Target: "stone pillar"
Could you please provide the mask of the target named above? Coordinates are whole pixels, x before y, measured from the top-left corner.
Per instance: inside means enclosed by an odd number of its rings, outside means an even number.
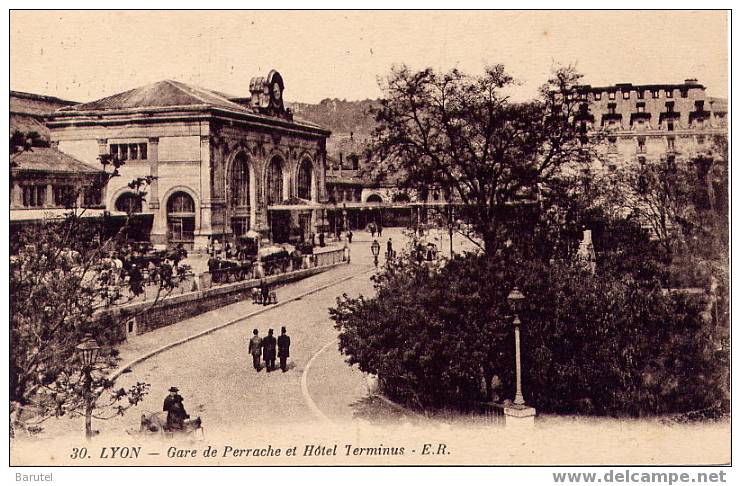
[[[158,177],[159,169],[159,137],[152,137],[148,139],[147,158],[149,162],[150,171],[150,175],[155,177],[148,189],[149,210],[153,213],[153,224],[151,232],[150,239],[153,245],[158,248],[165,248],[167,243],[167,229],[166,212],[162,210],[160,202]]]
[[[21,185],[16,182],[13,182],[12,205],[14,207],[23,207],[23,189]]]
[[[150,169],[150,176],[154,178],[149,188],[149,208],[155,210],[160,208],[158,185],[158,151],[159,137],[153,137],[148,139],[148,149],[147,153]]]
[[[44,204],[43,206],[46,207],[52,207],[56,205],[56,203],[54,200],[53,185],[51,184],[47,184],[46,187],[46,192]]]
[[[196,207],[196,211],[200,213],[200,225],[195,229],[194,242],[194,249],[207,250],[210,237],[214,234],[212,226],[212,213],[213,209],[211,185],[212,185],[211,171],[213,160],[210,148],[210,135],[201,135],[200,140],[200,152],[201,156],[200,165],[201,194],[199,194],[200,207]],[[220,235],[219,239],[223,244],[224,238]]]

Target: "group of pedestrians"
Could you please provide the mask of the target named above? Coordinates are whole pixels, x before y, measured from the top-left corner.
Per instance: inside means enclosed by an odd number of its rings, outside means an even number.
[[[248,353],[252,355],[254,369],[258,372],[262,370],[261,359],[265,361],[265,367],[267,372],[275,370],[276,353],[280,363],[280,368],[283,372],[287,372],[287,360],[289,356],[290,346],[290,338],[286,333],[286,328],[284,325],[281,329],[281,335],[275,338],[273,329],[269,329],[268,335],[263,338],[260,337],[258,329],[253,329],[253,335],[248,344]]]
[[[368,230],[371,232],[372,238],[375,238],[377,233],[379,238],[382,236],[383,227],[379,222],[378,224],[371,222],[368,226]]]

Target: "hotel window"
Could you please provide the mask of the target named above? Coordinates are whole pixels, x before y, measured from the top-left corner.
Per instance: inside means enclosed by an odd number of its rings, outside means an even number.
[[[587,94],[586,92],[582,92],[581,94],[580,92],[579,99],[582,100],[587,100]]]
[[[670,101],[665,103],[666,111],[670,113],[673,112],[674,112],[674,105],[675,105],[674,101]]]
[[[28,185],[30,186],[22,186],[23,196],[23,207],[41,207],[45,205],[46,199],[46,186]]]
[[[674,131],[674,122],[672,121],[668,121],[667,124],[667,130],[670,131]]]
[[[683,88],[680,92],[681,97],[683,98],[687,98],[688,96],[688,90],[684,89]]]
[[[696,111],[703,111],[704,109],[704,100],[697,100],[696,102],[695,100],[695,105]]]
[[[89,207],[100,206],[102,203],[102,191],[100,187],[95,186],[91,186],[84,189],[84,206]]]
[[[639,137],[637,138],[638,148],[638,153],[646,153],[646,146],[645,137]]]
[[[637,90],[637,98],[640,99],[644,99],[644,90],[640,89],[641,90]]]
[[[675,139],[673,136],[667,138],[667,146],[668,150],[673,152],[675,149]]]
[[[616,96],[614,91],[612,91],[608,93],[608,98],[611,100],[615,100],[615,96]]]
[[[704,145],[705,141],[705,137],[703,136],[697,136],[696,140],[698,145]]]
[[[609,103],[608,106],[608,113],[612,115],[616,114],[616,104],[614,103]]]
[[[70,207],[74,206],[76,198],[75,190],[73,186],[65,185],[54,185],[53,188],[53,193],[54,205],[60,207]]]
[[[147,143],[133,143],[129,144],[110,144],[110,154],[115,157],[117,157],[121,160],[147,160]]]
[[[668,90],[670,89],[666,90],[665,89],[665,94],[666,98],[672,98],[673,96],[673,90]]]
[[[594,99],[598,101],[601,100],[602,94],[601,92],[595,92],[594,95]]]
[[[636,105],[636,109],[638,113],[644,113],[645,111],[645,103],[637,103]]]
[[[660,94],[660,91],[658,90],[652,90],[652,97],[655,98],[659,98]]]
[[[626,100],[630,98],[630,91],[622,91],[623,99],[627,99]]]

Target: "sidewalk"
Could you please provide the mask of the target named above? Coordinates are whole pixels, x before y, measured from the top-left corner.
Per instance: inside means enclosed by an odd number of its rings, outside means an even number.
[[[250,300],[244,300],[182,321],[172,325],[163,327],[141,335],[131,337],[123,344],[118,347],[121,359],[120,366],[125,367],[129,363],[162,347],[207,331],[212,328],[226,324],[236,319],[243,319],[276,307],[276,305],[266,306],[255,304]],[[315,291],[338,280],[356,275],[370,269],[370,265],[360,265],[351,263],[327,271],[299,281],[281,286],[276,289],[280,306],[309,292]]]

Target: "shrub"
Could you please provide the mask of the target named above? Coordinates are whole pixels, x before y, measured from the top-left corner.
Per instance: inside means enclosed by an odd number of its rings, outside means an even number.
[[[405,404],[426,409],[458,405],[492,396],[491,381],[496,374],[509,397],[513,391],[514,343],[506,296],[515,284],[528,296],[521,314],[523,381],[526,400],[542,411],[562,413],[582,412],[603,415],[642,415],[697,410],[718,404],[725,397],[727,360],[719,359],[715,328],[703,315],[706,298],[678,293],[665,293],[657,283],[611,273],[592,275],[570,265],[561,263],[519,262],[504,257],[494,261],[483,256],[468,255],[454,259],[443,268],[434,268],[401,259],[376,279],[376,297],[352,299],[344,295],[330,312],[340,333],[340,350],[363,371],[377,374],[384,392]]]

